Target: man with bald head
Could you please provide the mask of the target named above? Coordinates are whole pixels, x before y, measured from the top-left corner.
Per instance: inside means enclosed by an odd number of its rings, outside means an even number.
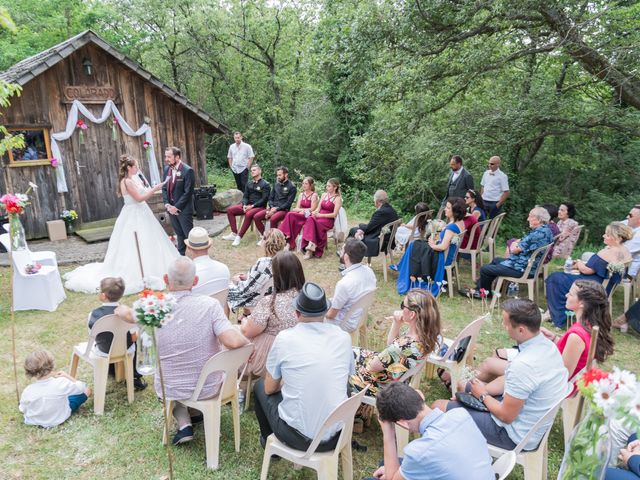
[[[368,224],[360,224],[356,227],[351,228],[348,236],[363,241],[367,248],[366,257],[378,256],[379,252],[379,239],[382,229],[385,225],[398,219],[399,218],[395,210],[389,202],[388,194],[383,190],[377,190],[373,196],[373,201],[376,209]],[[387,233],[383,243],[384,249],[388,241],[393,241]]]
[[[485,208],[490,218],[493,218],[499,214],[502,207],[509,195],[508,177],[500,168],[501,160],[499,156],[493,156],[489,159],[488,168],[484,173],[481,180],[481,195],[484,202]]]

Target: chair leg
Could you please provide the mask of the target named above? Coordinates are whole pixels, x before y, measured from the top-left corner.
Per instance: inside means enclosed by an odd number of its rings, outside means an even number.
[[[353,462],[352,455],[351,442],[347,442],[347,443],[340,453],[342,469],[342,476],[344,480],[353,480]]]
[[[534,452],[528,452],[524,455],[523,466],[525,480],[546,480],[547,478],[546,465],[545,458],[547,454],[546,448],[542,448]]]
[[[77,370],[79,361],[79,357],[74,353],[73,352],[72,355],[70,365],[70,376],[76,378]]]
[[[245,393],[245,406],[244,410],[247,411],[249,407],[251,394],[252,392],[252,374],[250,371],[247,376],[247,381]]]
[[[168,400],[167,403],[167,418],[169,422],[171,421],[173,413],[174,401]],[[163,431],[162,442],[165,446],[168,442],[169,432],[166,424],[163,420]]]
[[[503,282],[503,278],[502,277],[498,277],[495,290],[493,295],[492,294],[492,299],[490,307],[490,309],[492,312],[496,304],[498,298],[496,294],[495,293],[499,293],[500,294]]]
[[[267,438],[263,458],[260,480],[267,480],[271,456],[272,455],[271,450],[271,443],[270,438]]]
[[[447,274],[448,292],[450,298],[453,298],[454,295],[453,290],[453,266],[450,266],[446,271]]]
[[[409,431],[405,429],[400,427],[396,423],[395,427],[396,443],[398,456],[402,458],[404,449],[409,442]]]
[[[530,300],[535,302],[535,279],[532,280],[527,280],[527,282],[528,296]]]
[[[457,262],[456,260],[455,269],[455,273],[457,290],[459,291],[460,289],[460,276]]]
[[[450,369],[449,370],[451,381],[451,388],[452,396],[455,396],[455,394],[458,390],[458,385],[460,378],[460,370],[459,365],[461,364],[456,364]]]
[[[382,258],[383,270],[383,278],[386,283],[387,281],[387,259],[386,254],[383,254]]]
[[[240,432],[241,434],[240,425],[240,415],[238,398],[236,390],[236,394],[231,401],[232,412],[234,433],[234,441],[235,451],[238,452],[240,451]]]
[[[125,371],[125,379],[127,391],[127,398],[129,403],[133,403],[134,399],[134,379],[133,374],[134,370],[133,361],[133,354],[126,354],[123,364]]]
[[[368,349],[368,342],[367,337],[368,333],[368,328],[367,324],[368,318],[368,312],[363,319],[361,324],[359,328],[359,340],[361,344],[360,346],[365,347],[363,348]]]
[[[328,458],[319,463],[317,470],[317,476],[318,480],[334,480],[338,478],[338,467],[337,458],[332,458]],[[352,478],[344,477],[345,480],[352,480],[353,476]]]
[[[206,460],[207,468],[214,470],[218,468],[218,462],[220,434],[220,404],[216,402],[216,403],[209,404],[203,409],[205,434]]]
[[[474,283],[477,279],[476,274],[476,270],[477,254],[475,253],[471,253],[471,264],[472,276],[472,280]]]
[[[115,379],[118,383],[119,382],[123,381],[125,378],[125,367],[123,361],[118,361],[120,362],[115,362],[114,366],[115,374]]]
[[[94,413],[97,415],[103,415],[105,402],[107,381],[108,379],[108,366],[109,364],[106,358],[104,359],[98,359],[94,365]]]

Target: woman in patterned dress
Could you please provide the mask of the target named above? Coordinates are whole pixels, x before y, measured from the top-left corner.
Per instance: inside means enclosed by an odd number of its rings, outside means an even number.
[[[296,239],[302,230],[307,218],[318,208],[319,198],[315,190],[314,179],[308,176],[303,179],[302,186],[302,191],[298,199],[297,206],[287,213],[278,228],[283,232],[287,241],[288,249],[295,250],[296,243]]]
[[[326,190],[322,197],[318,206],[306,220],[304,225],[301,245],[302,249],[305,253],[304,258],[309,259],[313,257],[320,258],[322,255],[327,243],[327,233],[333,226],[342,205],[342,198],[340,192],[340,185],[338,179],[332,178],[327,181]]]
[[[272,261],[273,281],[273,293],[261,298],[249,316],[243,319],[241,325],[241,331],[254,345],[254,350],[247,367],[247,372],[257,377],[264,376],[266,360],[277,334],[281,331],[296,325],[297,319],[293,302],[305,282],[304,272],[300,261],[297,256],[290,252],[282,251],[274,256]]]
[[[368,395],[375,396],[381,387],[390,382],[399,380],[405,372],[423,360],[428,354],[437,350],[441,341],[440,333],[441,327],[440,315],[436,301],[432,294],[424,290],[418,289],[410,290],[401,303],[401,310],[394,312],[387,340],[388,346],[380,353],[354,347],[354,354],[356,366],[356,373],[352,375],[349,382],[352,388],[359,391],[369,385]],[[404,323],[409,328],[403,333],[399,332]]]
[[[556,240],[553,253],[553,257],[566,258],[570,256],[577,241],[580,234],[580,230],[578,222],[574,219],[576,212],[575,206],[570,203],[561,203],[558,212],[558,220],[557,225],[560,232],[560,237]]]

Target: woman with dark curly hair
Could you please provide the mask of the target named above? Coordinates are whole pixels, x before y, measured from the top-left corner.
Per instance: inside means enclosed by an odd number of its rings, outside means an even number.
[[[439,294],[444,280],[445,268],[453,259],[457,247],[448,249],[452,242],[457,235],[464,231],[464,219],[467,212],[464,200],[458,197],[452,197],[447,200],[444,213],[448,223],[440,233],[437,241],[435,231],[431,234],[427,240],[416,240],[409,245],[399,265],[399,275],[397,283],[398,294],[404,295],[412,286],[429,289],[435,297]],[[436,225],[433,221],[430,225]],[[448,256],[444,256],[448,250]]]
[[[580,230],[578,222],[574,219],[576,212],[575,206],[573,204],[564,202],[566,203],[561,203],[558,209],[558,220],[557,225],[560,231],[560,235],[556,241],[553,253],[553,257],[566,258],[570,256],[573,250],[579,236]]]

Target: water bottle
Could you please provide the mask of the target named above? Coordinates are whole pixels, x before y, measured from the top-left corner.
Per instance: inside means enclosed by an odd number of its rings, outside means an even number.
[[[519,286],[516,282],[512,282],[508,285],[507,292],[507,296],[511,298],[516,298],[519,291]]]
[[[570,274],[571,274],[573,267],[573,261],[571,257],[568,257],[565,262],[564,267],[564,272]]]

